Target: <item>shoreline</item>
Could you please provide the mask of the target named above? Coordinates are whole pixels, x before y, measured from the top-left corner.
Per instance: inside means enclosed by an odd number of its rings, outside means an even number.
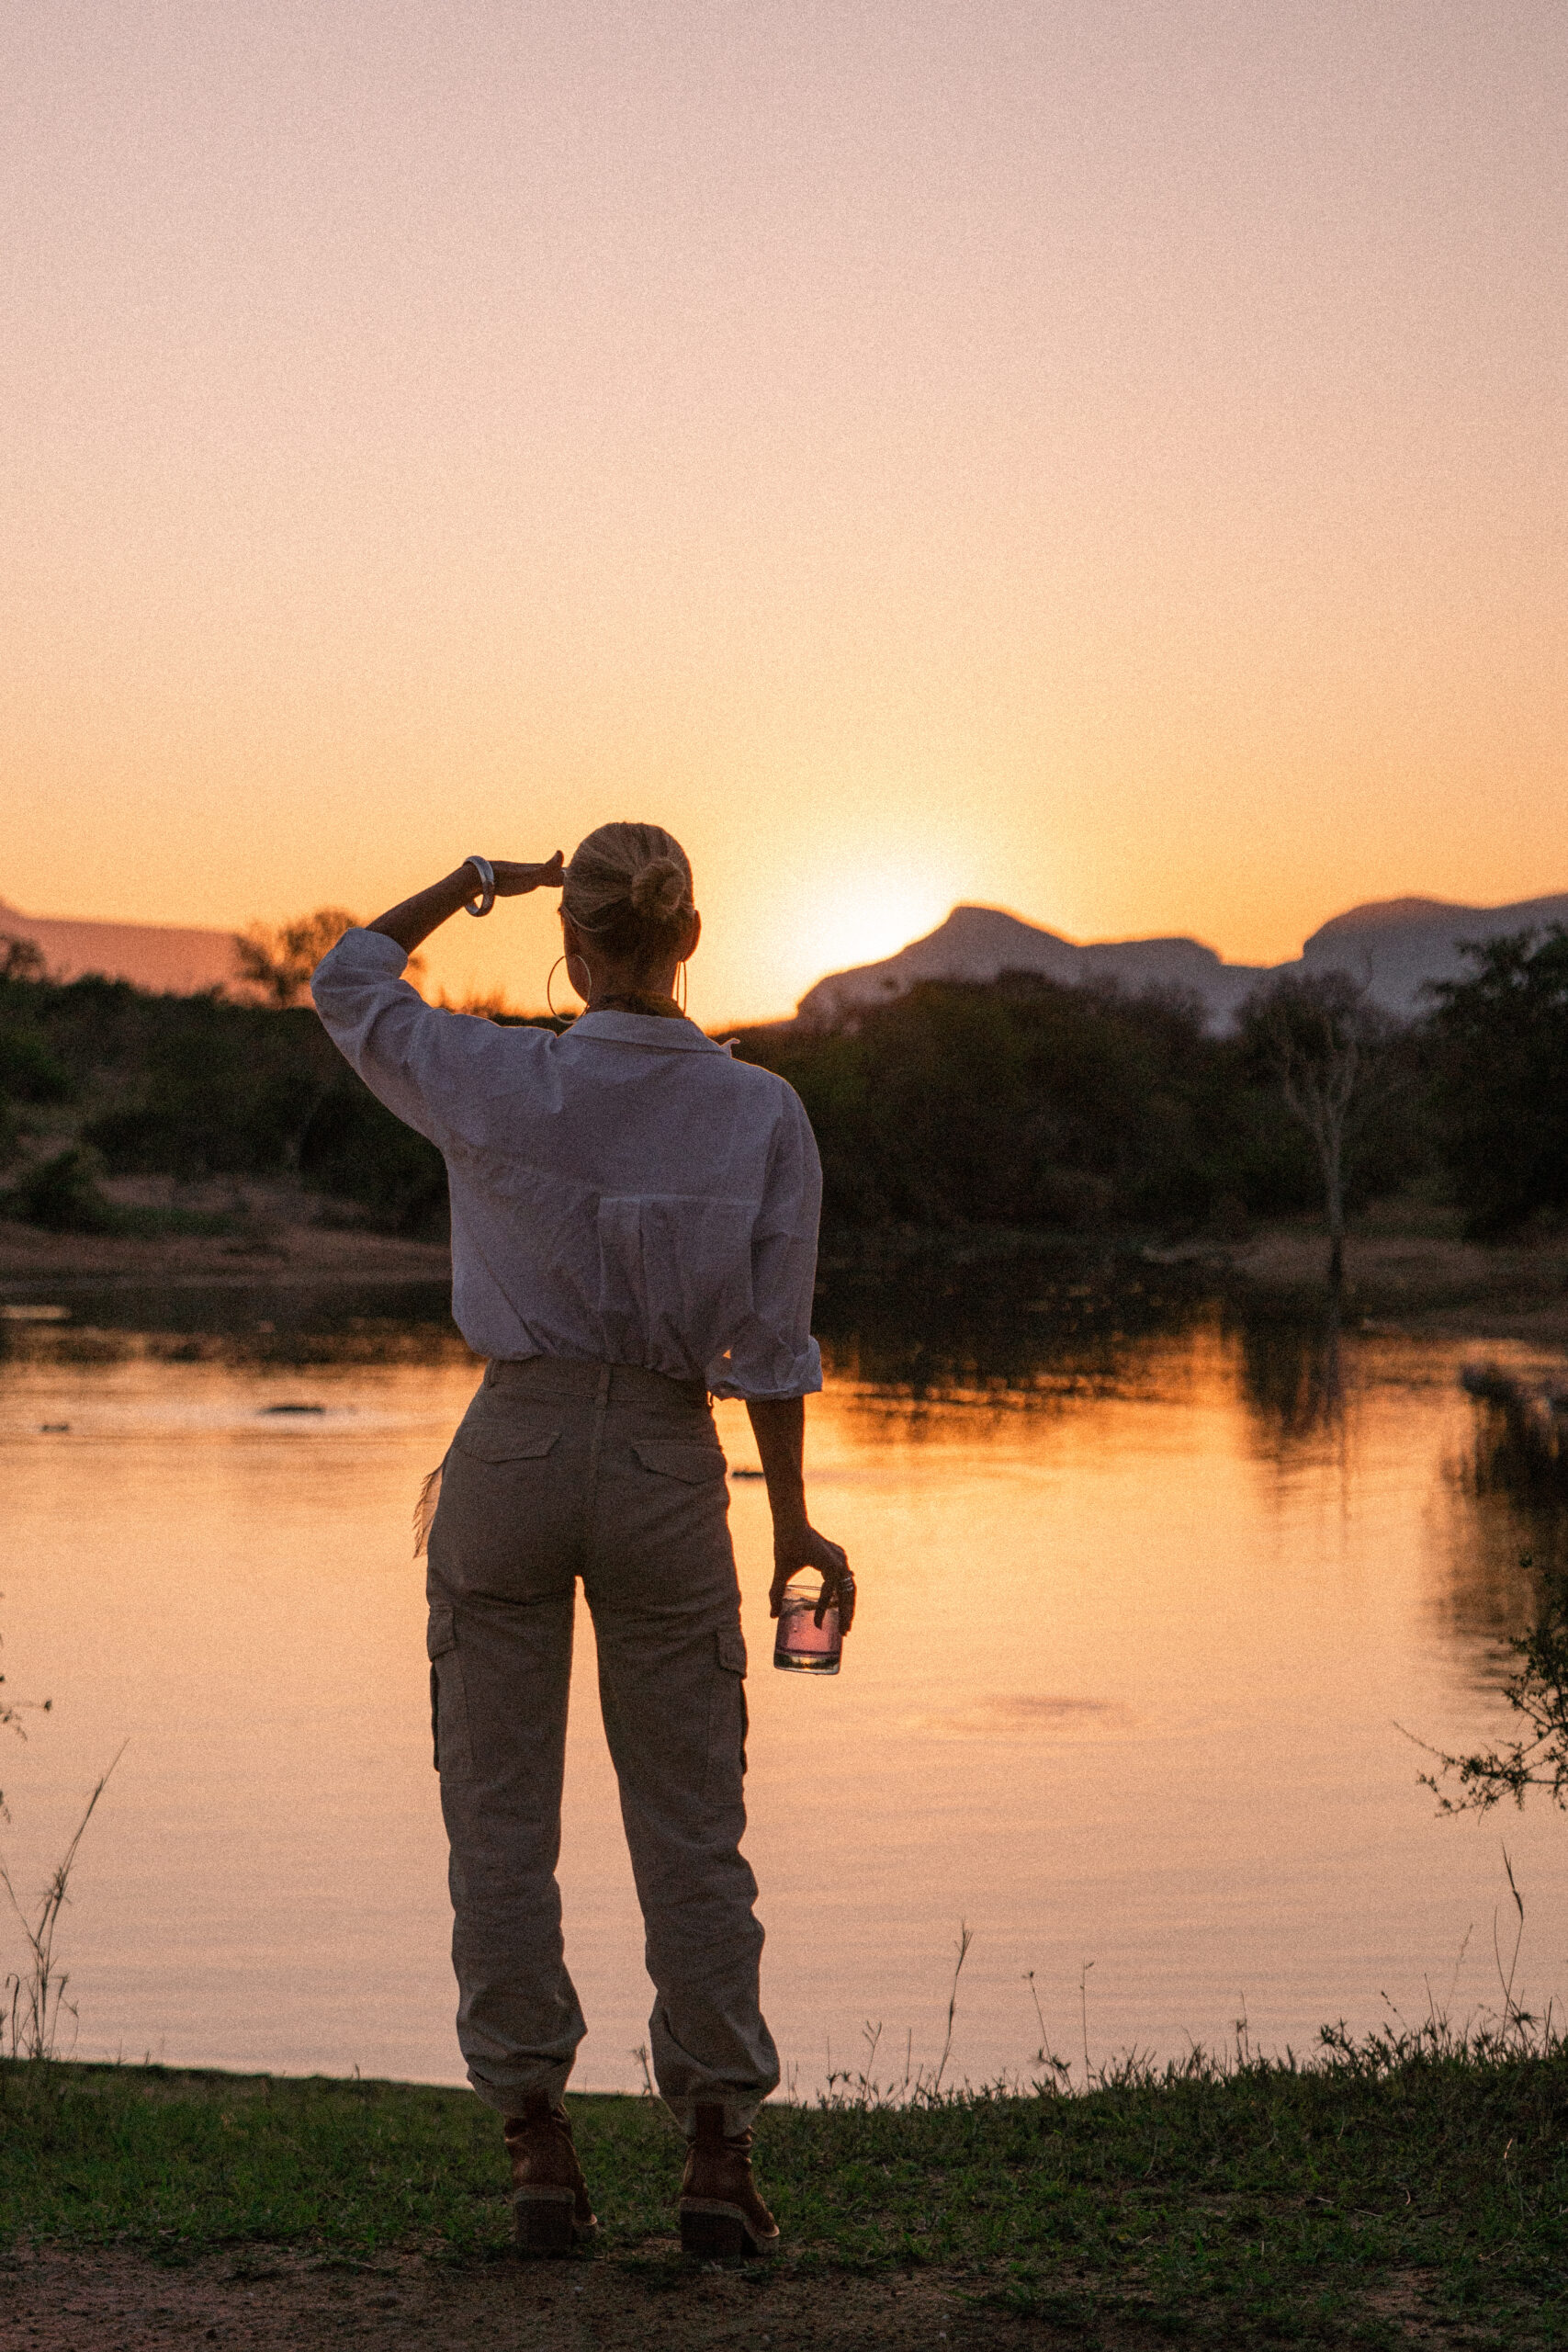
[[[450,1283],[451,1259],[446,1243],[423,1242],[280,1215],[240,1233],[93,1234],[58,1233],[0,1219],[0,1301],[23,1301],[51,1286],[79,1290],[215,1287],[248,1291],[327,1284]]]
[[[28,1306],[76,1295],[208,1290],[248,1295],[448,1286],[452,1261],[446,1243],[413,1240],[322,1219],[320,1204],[285,1198],[247,1202],[239,1230],[107,1234],[59,1233],[0,1220],[0,1305],[20,1324]],[[1153,1268],[1190,1293],[1315,1321],[1327,1312],[1326,1246],[1321,1233],[1299,1225],[1278,1225],[1230,1241],[1199,1238],[1166,1246],[1139,1236],[1099,1237],[977,1229],[963,1234],[824,1234],[819,1262],[823,1291],[839,1294],[846,1279],[872,1293],[921,1284],[933,1269],[998,1269],[1013,1259],[1060,1259],[1111,1293]],[[1568,1241],[1481,1245],[1441,1231],[1395,1228],[1355,1233],[1347,1240],[1341,1326],[1432,1337],[1493,1337],[1568,1345]]]

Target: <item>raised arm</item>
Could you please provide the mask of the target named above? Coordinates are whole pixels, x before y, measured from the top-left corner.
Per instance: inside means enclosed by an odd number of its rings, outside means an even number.
[[[784,1590],[792,1577],[803,1568],[816,1568],[824,1583],[815,1615],[818,1626],[829,1605],[839,1607],[840,1633],[850,1632],[855,1610],[855,1585],[843,1548],[811,1527],[807,1512],[804,1478],[804,1397],[749,1400],[747,1408],[764,1472],[773,1527],[774,1574],[770,1591],[770,1614],[778,1617]]]
[[[312,977],[313,1000],[328,1034],[356,1072],[393,1114],[442,1148],[459,1132],[473,1095],[471,1058],[493,1035],[488,1024],[427,1005],[402,976],[406,958],[441,924],[480,890],[479,872],[467,861],[452,874],[389,910],[373,923],[351,931],[327,954]],[[559,852],[545,865],[502,862],[492,867],[496,896],[515,896],[561,883],[563,862]]]
[[[468,862],[441,880],[394,907],[364,927],[390,939],[409,956],[467,902],[479,896],[479,878],[476,868]],[[539,888],[560,887],[565,863],[559,850],[544,865],[502,861],[492,862],[496,898],[525,895]]]

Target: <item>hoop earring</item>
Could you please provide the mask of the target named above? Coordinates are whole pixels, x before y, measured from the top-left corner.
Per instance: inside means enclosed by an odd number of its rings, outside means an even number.
[[[552,966],[547,980],[547,1004],[551,1018],[570,1023],[578,1017],[576,1013],[558,1012],[553,1004],[552,988],[554,973],[567,959],[563,953]]]

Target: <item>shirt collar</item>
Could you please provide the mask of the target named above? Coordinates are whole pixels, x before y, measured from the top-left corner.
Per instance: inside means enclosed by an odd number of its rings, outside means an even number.
[[[708,1037],[687,1018],[598,1011],[580,1015],[565,1036],[659,1050],[728,1054],[729,1046]]]

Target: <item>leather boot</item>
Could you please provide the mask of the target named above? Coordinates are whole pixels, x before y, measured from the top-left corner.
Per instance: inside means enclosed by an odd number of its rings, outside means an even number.
[[[682,2251],[712,2258],[775,2254],[781,2238],[776,2222],[759,2194],[752,2175],[750,2151],[753,2143],[750,2130],[726,2137],[723,2107],[701,2105],[695,2110],[695,2133],[690,2143],[681,2191],[679,2211]]]
[[[520,2253],[533,2256],[565,2255],[593,2236],[598,2227],[573,2143],[571,2125],[563,2106],[553,2107],[544,2093],[527,2097],[521,2116],[505,2120],[504,2140],[511,2161],[515,2243]]]

